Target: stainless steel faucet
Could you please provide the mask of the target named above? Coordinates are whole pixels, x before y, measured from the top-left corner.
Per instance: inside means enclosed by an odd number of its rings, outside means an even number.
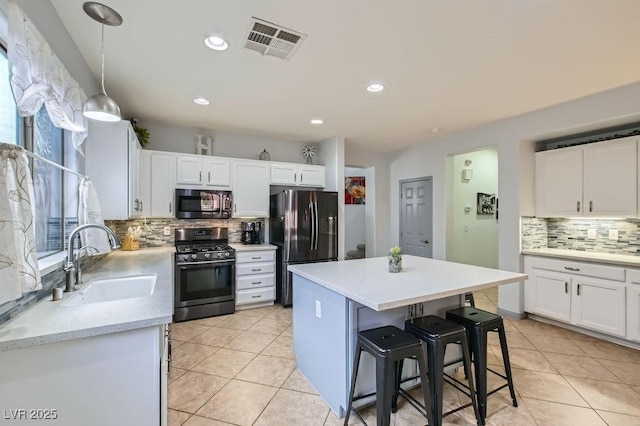
[[[104,230],[108,235],[112,249],[117,249],[121,247],[118,239],[114,232],[109,228],[103,225],[97,224],[87,224],[76,227],[71,233],[68,240],[68,250],[64,269],[66,273],[66,283],[65,292],[70,292],[75,291],[75,284],[80,284],[75,279],[74,271],[79,271],[79,255],[80,251],[78,251],[78,256],[73,257],[73,242],[75,237],[82,231],[89,228],[95,228]]]

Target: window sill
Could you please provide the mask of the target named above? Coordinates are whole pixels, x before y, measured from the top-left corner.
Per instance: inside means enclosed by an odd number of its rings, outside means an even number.
[[[38,264],[41,276],[48,274],[57,270],[63,267],[65,260],[66,256],[66,252],[63,251],[47,257],[38,261]]]

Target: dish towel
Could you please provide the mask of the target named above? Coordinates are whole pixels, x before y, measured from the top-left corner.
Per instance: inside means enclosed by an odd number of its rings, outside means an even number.
[[[104,225],[100,204],[97,193],[93,184],[89,179],[83,178],[79,185],[78,221],[79,225],[90,224],[97,224]],[[111,246],[108,237],[105,231],[97,228],[91,228],[80,232],[82,246],[91,246],[97,250],[87,250],[87,254],[91,256],[100,254],[111,253]]]

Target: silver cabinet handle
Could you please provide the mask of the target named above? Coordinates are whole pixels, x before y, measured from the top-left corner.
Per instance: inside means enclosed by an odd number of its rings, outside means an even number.
[[[580,271],[580,269],[579,268],[571,267],[566,267],[565,265],[564,269],[571,271]]]
[[[169,205],[169,211],[171,214],[172,210],[172,202],[170,202]]]
[[[208,172],[208,181],[210,184],[211,180],[211,174],[212,173]]]
[[[575,211],[580,212],[580,201],[577,201],[577,210]]]
[[[303,181],[303,175],[301,172],[301,184]]]
[[[251,297],[255,299],[257,298],[261,298],[261,295],[255,295]]]
[[[140,211],[143,211],[143,202],[141,199],[140,204]]]
[[[578,284],[577,287],[577,295],[580,296],[580,284]]]
[[[253,267],[252,272],[258,272],[262,270],[261,268],[254,268]]]
[[[252,282],[251,284],[253,285],[257,285],[263,283],[260,281],[256,282]]]
[[[565,294],[568,294],[568,282],[565,282]]]
[[[589,201],[589,212],[592,212],[593,210],[593,201]]]
[[[237,212],[237,203],[234,203],[234,213]]]
[[[297,182],[297,173],[294,173],[294,182]]]
[[[257,260],[263,258],[260,256],[253,256],[252,258],[253,260]]]
[[[200,170],[199,175],[199,180],[201,183],[202,179],[202,173]]]

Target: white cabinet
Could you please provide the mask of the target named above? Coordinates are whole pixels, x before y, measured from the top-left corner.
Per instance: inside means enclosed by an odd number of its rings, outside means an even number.
[[[269,164],[261,161],[232,161],[232,176],[233,210],[232,217],[269,217]]]
[[[630,137],[617,140],[596,143],[580,146],[540,152],[536,153],[536,216],[543,217],[594,216],[633,217],[637,215],[638,184],[637,170],[638,158],[636,137]]]
[[[142,151],[132,127],[128,121],[112,122],[102,122],[89,120],[89,131],[86,143],[85,166],[85,172],[91,179],[96,189],[99,198],[104,220],[122,220],[141,215],[143,208],[138,180],[139,176],[139,162]]]
[[[149,205],[147,217],[175,217],[174,206],[174,198],[176,182],[176,160],[175,155],[165,153],[155,152],[150,154],[149,165],[150,187]]]
[[[180,185],[202,186],[209,187],[230,187],[230,170],[231,164],[230,159],[197,155],[180,155],[176,157],[176,183]]]
[[[626,333],[626,297],[625,272],[624,268],[557,259],[551,259],[534,256],[525,256],[525,272],[530,276],[525,282],[525,311],[611,335],[625,337]]]
[[[269,305],[273,304],[276,295],[275,282],[275,249],[261,250],[236,251],[236,307],[249,308]]]
[[[640,343],[640,270],[631,270],[628,275],[629,277],[627,285],[627,303],[626,307],[627,323],[627,338]]]
[[[271,163],[271,177],[270,184],[275,185],[299,186],[320,187],[325,187],[325,166],[320,166],[286,163]]]

